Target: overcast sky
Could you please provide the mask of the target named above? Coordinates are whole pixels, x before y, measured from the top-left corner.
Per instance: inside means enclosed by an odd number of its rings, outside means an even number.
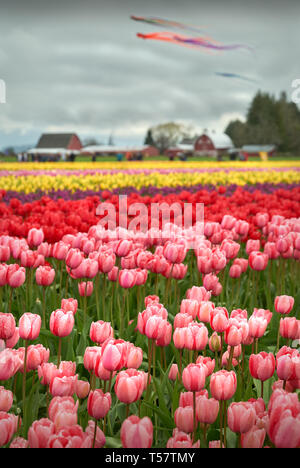
[[[193,125],[198,133],[205,128],[222,132],[231,119],[244,118],[251,99],[258,89],[278,95],[284,89],[290,98],[292,91],[291,82],[300,76],[299,57],[300,35],[300,0],[277,1],[211,0],[50,0],[0,0],[0,79],[5,80],[7,89],[7,104],[0,104],[0,148],[8,145],[35,144],[41,132],[77,132],[82,139],[92,136],[106,144],[111,131],[116,143],[142,143],[148,128],[159,123],[174,121]],[[242,43],[253,47],[253,52],[246,50],[227,51],[222,53],[208,53],[199,49],[191,49],[164,42],[142,40],[136,37],[137,32],[158,32],[166,29],[132,21],[129,15],[154,16],[201,26],[206,30],[203,34],[225,44]],[[240,74],[257,81],[253,83],[237,79],[218,77],[214,72],[227,72]],[[189,35],[194,33],[177,31]]]

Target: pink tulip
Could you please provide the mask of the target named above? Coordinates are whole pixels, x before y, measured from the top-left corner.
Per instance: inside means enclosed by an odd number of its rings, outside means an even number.
[[[116,340],[110,339],[105,342],[102,348],[102,356],[101,360],[104,368],[109,371],[114,371],[122,369],[126,365],[127,349],[127,344],[122,340]]]
[[[174,344],[177,349],[184,349],[186,345],[186,341],[185,336],[186,338],[186,334],[185,332],[186,328],[176,328],[174,331],[173,336],[173,340]]]
[[[7,339],[5,343],[7,348],[14,348],[15,346],[18,342],[20,337],[19,334],[19,327],[16,327],[13,336],[11,338]]]
[[[52,396],[73,396],[76,391],[76,383],[78,378],[78,374],[74,376],[62,376],[64,377],[54,376],[51,381],[49,389]]]
[[[76,363],[72,361],[61,361],[58,368],[60,377],[65,376],[69,377],[70,376],[74,376],[76,373]]]
[[[120,286],[126,289],[131,288],[136,284],[136,274],[135,270],[120,270],[119,273],[119,282]]]
[[[39,229],[33,228],[29,230],[27,238],[27,241],[30,247],[36,247],[40,245],[44,240],[44,234],[42,229]]]
[[[196,364],[201,364],[205,369],[206,373],[206,377],[208,377],[213,373],[215,366],[215,359],[213,359],[209,357],[205,357],[200,355],[197,359],[196,362]]]
[[[282,407],[276,410],[272,411],[269,422],[268,427],[268,434],[270,438],[274,445],[278,448],[299,448],[300,444],[300,415],[299,410],[297,411]]]
[[[242,274],[242,270],[240,266],[236,264],[235,265],[233,264],[230,268],[229,272],[229,276],[232,278],[240,278],[240,277]]]
[[[215,398],[207,398],[203,396],[199,396],[196,400],[196,415],[197,419],[200,423],[207,424],[212,424],[216,421],[219,411],[219,401],[214,399]]]
[[[230,318],[228,322],[228,326],[225,332],[225,342],[231,347],[235,347],[243,343],[244,343],[248,336],[249,332],[249,326],[247,321],[245,320],[238,320],[235,318]]]
[[[240,249],[240,244],[230,239],[225,239],[222,243],[220,248],[225,254],[227,259],[230,260],[234,259],[237,256]]]
[[[65,312],[72,311],[73,315],[75,315],[77,311],[78,306],[78,302],[77,300],[72,298],[67,298],[69,299],[62,299],[61,302],[61,309]]]
[[[84,258],[81,262],[79,266],[75,269],[72,270],[72,274],[75,278],[80,279],[87,278],[91,279],[95,277],[97,275],[98,271],[98,262],[89,258]]]
[[[45,348],[45,347],[40,344],[36,344],[38,345],[30,345],[27,350],[27,352],[26,371],[37,370],[40,365],[47,362],[49,358],[50,354],[50,350]]]
[[[41,318],[39,315],[30,313],[24,313],[21,317],[19,321],[19,337],[25,340],[36,340],[38,337],[40,333],[41,323]]]
[[[183,371],[182,376],[182,380],[183,384],[186,389],[186,390],[194,392],[199,391],[205,386],[206,370],[203,365],[197,364],[189,364]]]
[[[154,339],[156,340],[160,338],[164,332],[165,331],[166,321],[159,316],[157,315],[152,315],[147,321],[145,328],[145,335],[150,339]]]
[[[37,268],[36,273],[36,281],[38,285],[43,286],[48,286],[52,284],[54,280],[55,276],[55,270],[48,266],[41,266]]]
[[[256,214],[255,219],[256,225],[260,228],[262,228],[267,225],[267,224],[269,220],[269,215],[268,213],[264,213],[260,212]]]
[[[228,407],[227,416],[228,427],[229,427],[231,431],[238,433],[246,433],[254,426],[256,419],[256,415],[255,411],[253,407],[250,403],[246,402],[234,402]]]
[[[283,295],[281,296],[277,296],[275,299],[275,311],[279,313],[285,315],[290,313],[294,305],[294,298],[290,296]]]
[[[81,426],[77,425],[72,425],[74,426],[63,427],[55,434],[50,437],[47,444],[47,448],[92,448],[93,444],[93,437],[88,433],[83,432]]]
[[[42,419],[34,421],[30,427],[28,431],[28,442],[30,448],[46,448],[48,441],[49,437],[55,433],[55,425],[51,420],[46,418],[42,418]]]
[[[62,241],[59,241],[53,245],[52,254],[53,257],[60,261],[65,260],[67,254],[69,250],[69,246]]]
[[[199,318],[200,322],[209,323],[210,321],[211,314],[213,310],[215,307],[213,303],[209,301],[203,301],[199,303],[198,320]]]
[[[151,448],[153,439],[153,426],[151,421],[147,416],[141,419],[134,415],[133,415],[124,420],[122,424],[120,434],[123,448]]]
[[[221,339],[219,335],[215,332],[214,331],[209,340],[209,347],[211,351],[215,353],[215,352],[219,352],[221,349]]]
[[[242,434],[241,437],[241,444],[242,448],[262,448],[265,440],[266,434],[266,433],[265,429],[257,427],[255,424],[248,432]]]
[[[237,382],[236,374],[232,371],[221,370],[211,375],[210,385],[210,389],[212,397],[218,400],[227,400],[231,399],[234,394],[236,390]]]
[[[17,352],[11,349],[4,349],[4,350],[0,352],[0,381],[3,380],[8,380],[16,374],[16,372],[20,369],[22,365],[22,361]]]
[[[79,249],[75,248],[71,248],[68,252],[65,259],[66,265],[70,268],[75,269],[79,267],[79,266],[82,262],[84,258],[84,255]]]
[[[10,444],[9,448],[16,449],[24,449],[28,448],[29,444],[27,440],[21,437],[15,437]]]
[[[101,448],[105,445],[106,441],[105,435],[99,427],[97,427],[96,430],[96,434],[94,448]],[[86,427],[85,432],[88,436],[92,438],[93,441],[95,430],[95,421],[89,420],[88,422],[88,426]]]
[[[179,374],[178,368],[177,364],[172,364],[170,369],[169,374],[168,376],[170,380],[175,381]]]
[[[225,307],[216,307],[216,308],[212,310],[210,318],[210,324],[213,330],[219,333],[220,333],[224,332],[227,328],[229,324],[229,320],[228,313]]]
[[[0,245],[0,262],[8,262],[10,258],[11,253],[10,248],[11,247],[7,246]]]
[[[123,239],[122,239],[118,241],[115,247],[114,252],[118,257],[126,257],[129,253],[132,248],[132,244],[133,245],[131,240]]]
[[[50,323],[49,323],[51,334],[52,332],[55,336],[64,337],[70,335],[73,329],[74,323],[74,316],[72,311],[65,312],[60,309],[52,312],[50,318]]]
[[[188,290],[186,295],[188,299],[196,300],[200,303],[203,301],[209,301],[211,296],[210,292],[208,292],[204,287],[200,287],[194,286],[192,288]]]
[[[37,253],[36,251],[28,250],[22,250],[20,255],[20,259],[22,267],[29,268],[33,268],[37,259]]]
[[[4,446],[4,445],[8,444],[14,434],[17,430],[17,416],[4,412],[0,412],[0,447]]]
[[[93,282],[80,282],[78,285],[78,286],[79,295],[82,297],[86,296],[87,297],[91,296],[93,292]]]
[[[0,312],[0,339],[5,341],[9,339],[14,335],[16,327],[16,323],[14,317],[11,313],[6,313]]]
[[[172,337],[172,325],[168,322],[165,320],[164,319],[162,328],[158,338],[156,340],[155,345],[159,347],[166,347],[170,344]]]
[[[21,286],[25,283],[26,275],[25,268],[21,267],[20,266],[16,264],[11,264],[13,265],[8,265],[7,270],[7,282],[10,287],[16,288]]]
[[[96,322],[92,322],[90,329],[90,337],[92,341],[98,344],[102,344],[103,343],[109,338],[113,338],[114,333],[112,328],[110,322],[105,322],[101,320],[100,320]]]
[[[13,393],[9,390],[6,389],[2,386],[0,386],[0,412],[7,412],[10,410],[13,403]]]
[[[187,299],[183,299],[180,306],[180,313],[183,314],[187,314],[191,316],[193,320],[195,320],[199,312],[199,308],[200,306],[198,301],[194,300]]]
[[[126,366],[128,368],[132,368],[137,369],[141,366],[143,359],[143,353],[142,349],[133,345],[132,346],[128,346],[128,350]]]
[[[4,264],[0,264],[0,287],[5,286],[7,283],[7,277],[8,265]]]
[[[258,239],[249,239],[246,244],[246,252],[248,256],[252,253],[250,252],[258,252],[260,249],[260,240]]]
[[[190,322],[186,328],[184,328],[185,334],[185,348],[191,350],[196,350],[200,351],[206,348],[208,341],[208,330],[204,324],[195,322]]]
[[[193,414],[194,414],[192,406],[187,406],[185,407],[178,407],[175,411],[174,415],[174,419],[176,426],[179,430],[184,432],[187,433],[192,433],[194,429],[194,419]]]
[[[300,339],[300,321],[298,320],[294,317],[288,317],[286,318],[280,319],[280,335],[284,338],[293,340]]]
[[[108,273],[112,270],[114,266],[116,261],[116,257],[114,253],[112,252],[100,252],[98,258],[98,263],[99,271],[102,273]]]
[[[110,393],[104,393],[101,389],[97,389],[90,392],[88,398],[87,405],[87,409],[90,416],[98,420],[104,418],[108,412],[111,406],[111,397]]]
[[[174,320],[174,329],[179,328],[184,328],[188,326],[188,324],[192,322],[193,320],[193,316],[187,313],[183,313],[179,312],[181,313],[176,314]]]
[[[75,391],[76,394],[79,399],[85,399],[88,395],[90,391],[90,386],[89,382],[82,380],[77,380],[76,384]]]
[[[40,379],[42,385],[46,385],[49,386],[52,379],[59,374],[59,371],[56,365],[52,363],[47,362],[43,362],[38,368],[38,373],[39,381]]]
[[[86,347],[83,358],[83,363],[85,368],[90,372],[94,370],[95,362],[95,361],[98,355],[99,356],[101,357],[101,347],[98,347],[95,346],[91,347]]]
[[[182,407],[193,406],[194,394],[195,393],[196,400],[201,396],[207,398],[208,398],[208,393],[206,389],[201,390],[196,392],[189,391],[183,392],[180,393],[179,402],[179,407]]]
[[[252,315],[249,320],[248,322],[249,330],[249,336],[256,339],[261,338],[264,334],[267,328],[268,324],[267,320],[263,317],[259,317],[254,315]]]
[[[278,251],[274,242],[266,242],[265,246],[264,247],[264,253],[266,253],[271,260],[276,259],[280,256],[280,253]]]
[[[126,404],[132,403],[140,399],[142,395],[144,388],[144,378],[141,372],[134,369],[128,369],[125,371],[121,371],[117,376],[114,388],[117,398],[122,402]]]
[[[193,445],[192,439],[191,438],[187,433],[180,431],[176,428],[173,431],[172,437],[168,440],[166,447],[169,449],[174,449],[174,448],[178,449],[199,448],[200,448],[200,441],[198,441]]]
[[[275,356],[271,353],[261,352],[258,354],[251,354],[249,361],[249,366],[250,372],[253,378],[263,381],[267,380],[273,376],[275,369]]]
[[[187,252],[186,247],[182,244],[176,243],[169,241],[168,240],[164,246],[163,251],[164,258],[165,257],[171,264],[178,263],[182,263],[184,260]]]
[[[265,270],[267,266],[269,259],[268,255],[264,253],[256,251],[252,251],[249,256],[249,265],[252,270],[259,271]]]

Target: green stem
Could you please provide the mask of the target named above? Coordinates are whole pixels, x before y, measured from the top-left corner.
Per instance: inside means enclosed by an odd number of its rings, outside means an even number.
[[[43,296],[42,301],[43,299],[42,309],[42,313],[43,327],[46,328],[46,288],[44,287],[42,287],[43,292]]]
[[[197,442],[196,441],[197,422],[196,419],[196,393],[194,390],[193,395],[193,430],[194,428],[193,435],[193,443]]]
[[[59,337],[58,346],[57,364],[57,367],[59,367],[61,360],[61,351],[62,339],[63,338]]]
[[[25,340],[25,345],[24,343],[25,351],[24,358],[23,377],[22,391],[23,409],[23,420],[24,428],[26,428],[26,401],[25,403],[26,395],[26,375],[27,361],[28,341],[29,340]]]
[[[92,448],[95,448],[95,444],[97,431],[97,421],[94,417],[95,427],[94,425],[94,430],[93,443]]]
[[[224,447],[227,448],[227,440],[226,435],[227,419],[227,403],[225,399],[223,403],[224,407]]]

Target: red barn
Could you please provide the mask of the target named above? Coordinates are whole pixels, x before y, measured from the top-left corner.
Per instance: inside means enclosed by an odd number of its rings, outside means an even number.
[[[195,142],[194,146],[194,150],[195,154],[200,155],[206,155],[216,157],[225,153],[234,146],[229,136],[223,133],[210,132],[212,133],[205,133],[198,137]]]
[[[78,151],[81,150],[82,146],[81,142],[78,136],[74,133],[55,133],[51,134],[42,134],[37,144],[36,148],[41,149],[61,149]]]

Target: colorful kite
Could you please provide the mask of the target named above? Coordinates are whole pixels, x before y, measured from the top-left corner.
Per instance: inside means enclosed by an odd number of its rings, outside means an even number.
[[[131,16],[131,20],[142,22],[161,27],[161,26],[165,26],[169,28],[175,28],[193,31],[196,32],[200,32],[204,30],[202,28],[174,21],[167,20],[155,17],[143,17],[132,15]]]
[[[211,41],[204,37],[200,37],[190,38],[186,36],[175,34],[168,32],[160,32],[158,33],[153,33],[147,34],[137,33],[137,37],[147,40],[154,40],[165,41],[184,46],[188,47],[197,48],[204,48],[218,51],[233,50],[242,48],[251,49],[248,46],[240,44],[223,45],[214,41]]]
[[[233,73],[221,72],[215,72],[216,75],[228,78],[235,78],[247,81],[254,83],[257,83],[257,81],[241,75]]]

